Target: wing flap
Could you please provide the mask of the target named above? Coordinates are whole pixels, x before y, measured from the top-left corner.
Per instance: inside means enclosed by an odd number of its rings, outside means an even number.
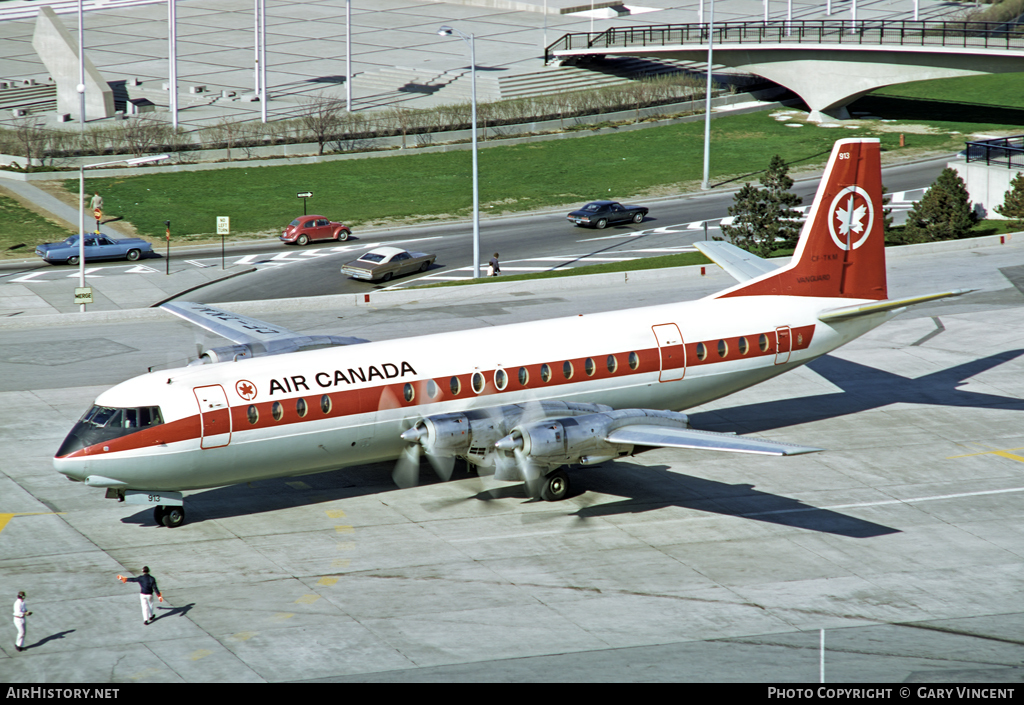
[[[744,282],[777,270],[779,265],[764,259],[724,241],[705,241],[693,243],[695,248],[719,266],[739,282]]]
[[[613,443],[676,448],[760,454],[781,456],[816,452],[823,449],[774,441],[714,432],[658,426],[636,425],[627,425],[612,431],[606,437],[607,441]]]
[[[817,317],[824,322],[840,321],[893,310],[930,301],[959,296],[976,291],[976,289],[958,289],[944,292],[898,299],[888,299],[871,303],[840,307],[821,312]]]

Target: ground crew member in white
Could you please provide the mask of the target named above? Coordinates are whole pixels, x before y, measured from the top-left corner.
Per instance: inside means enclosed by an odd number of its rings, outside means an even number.
[[[13,618],[14,624],[17,630],[16,649],[19,652],[24,651],[24,644],[26,633],[26,617],[33,613],[27,610],[25,600],[25,593],[21,591],[17,593],[17,598],[13,607]]]
[[[153,594],[156,594],[160,602],[164,601],[159,590],[155,579],[150,575],[148,566],[143,566],[143,575],[136,578],[130,578],[120,575],[116,576],[124,583],[131,582],[135,582],[140,584],[140,595],[142,611],[145,625],[147,625],[154,621],[152,601]]]

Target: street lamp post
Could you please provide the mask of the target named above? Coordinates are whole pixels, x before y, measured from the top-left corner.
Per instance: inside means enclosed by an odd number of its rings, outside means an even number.
[[[467,42],[470,48],[472,97],[471,101],[472,141],[473,221],[473,278],[480,278],[479,187],[477,131],[477,97],[476,86],[475,37],[472,33],[468,35],[454,28],[446,25],[439,28],[438,36],[450,36],[454,33]]]
[[[84,185],[85,181],[84,174],[85,169],[100,167],[123,163],[133,166],[169,159],[168,154],[123,160],[117,160],[87,165],[80,161],[80,168],[79,231],[78,235],[79,241],[79,288],[86,288],[85,267],[85,235],[84,231],[85,213],[85,207],[84,203],[85,193]],[[81,303],[79,312],[85,312],[87,304]]]
[[[710,127],[712,83],[713,40],[714,24],[714,0],[710,1],[710,14],[708,28],[708,47],[707,70],[706,104],[703,169],[703,178],[701,188],[705,190],[709,190]]]

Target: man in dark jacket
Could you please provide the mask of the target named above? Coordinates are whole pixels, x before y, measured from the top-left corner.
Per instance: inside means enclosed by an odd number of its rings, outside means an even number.
[[[135,582],[140,584],[140,596],[142,609],[144,620],[144,625],[147,625],[154,621],[152,598],[155,593],[161,603],[163,600],[162,595],[159,590],[155,579],[150,575],[148,566],[143,566],[143,576],[129,578],[121,575],[116,576],[124,583],[131,582]]]

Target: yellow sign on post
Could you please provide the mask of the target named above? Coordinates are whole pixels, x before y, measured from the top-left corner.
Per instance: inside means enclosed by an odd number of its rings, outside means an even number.
[[[92,293],[92,287],[75,287],[74,302],[76,305],[83,304],[90,304],[94,303]]]

